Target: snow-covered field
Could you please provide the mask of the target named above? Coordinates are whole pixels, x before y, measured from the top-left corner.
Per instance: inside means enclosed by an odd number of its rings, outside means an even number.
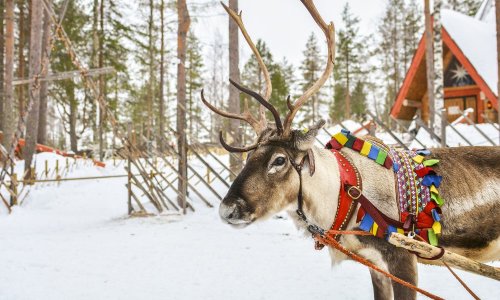
[[[53,185],[32,189],[23,206],[15,208],[11,215],[0,214],[0,299],[307,299],[372,299],[372,289],[368,270],[353,262],[345,262],[332,269],[327,251],[315,251],[312,241],[296,230],[290,221],[285,218],[274,218],[241,230],[233,229],[219,220],[216,209],[207,208],[201,203],[195,203],[196,212],[185,216],[164,216],[144,218],[126,218],[126,178],[65,182],[59,186]],[[462,299],[470,298],[447,270],[438,267],[420,266],[420,286],[445,298]],[[497,299],[500,294],[500,283],[474,275],[458,272],[477,294],[484,299]],[[72,176],[108,175],[123,172],[123,168],[109,165],[105,169],[88,166],[73,170]]]

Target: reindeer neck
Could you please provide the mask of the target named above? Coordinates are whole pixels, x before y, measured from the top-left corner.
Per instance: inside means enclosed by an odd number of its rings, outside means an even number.
[[[329,228],[335,216],[338,204],[338,197],[340,190],[340,175],[337,161],[330,150],[313,147],[313,151],[315,158],[315,172],[313,176],[309,176],[307,169],[303,171],[304,211],[310,221],[324,228]],[[384,168],[370,160],[349,149],[340,150],[351,160],[358,170],[361,176],[363,188],[363,194],[370,199],[371,202],[390,217],[398,220],[399,215],[396,200],[396,196],[394,176],[393,172]],[[348,227],[353,227],[355,223],[355,218],[352,218]]]
[[[338,200],[338,196],[340,189],[340,184],[338,164],[333,154],[328,150],[316,147],[313,148],[315,163],[315,173],[311,177],[307,169],[302,172],[303,184],[304,206],[304,211],[307,217],[314,223],[327,229],[331,224],[336,212]]]

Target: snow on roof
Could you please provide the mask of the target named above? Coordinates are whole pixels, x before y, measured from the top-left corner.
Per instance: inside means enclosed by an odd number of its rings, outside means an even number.
[[[495,1],[491,0],[484,0],[482,3],[475,16],[476,19],[487,22],[488,23],[492,23],[496,22],[495,15],[495,9],[494,11],[495,5]]]
[[[498,82],[497,65],[496,32],[494,25],[465,15],[448,9],[443,9],[442,14],[442,22],[444,27],[448,32],[452,38],[493,92],[497,95],[497,80]]]

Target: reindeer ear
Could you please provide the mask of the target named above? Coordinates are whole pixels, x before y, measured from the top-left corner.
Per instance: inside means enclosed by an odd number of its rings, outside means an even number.
[[[326,124],[325,120],[320,120],[306,131],[294,131],[293,139],[294,147],[299,150],[302,151],[306,151],[310,149],[314,144],[316,136],[321,128]]]

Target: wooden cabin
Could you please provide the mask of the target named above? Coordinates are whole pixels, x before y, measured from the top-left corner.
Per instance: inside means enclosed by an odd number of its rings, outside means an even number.
[[[477,123],[487,122],[486,118],[496,123],[498,118],[497,83],[498,79],[497,68],[497,53],[495,24],[479,17],[470,17],[451,10],[442,10],[442,24],[444,80],[444,105],[447,111],[448,121],[452,122],[458,118],[465,109],[471,108],[475,111],[467,116]],[[425,46],[425,38],[422,37],[402,85],[390,113],[393,118],[404,121],[412,120],[416,113],[426,122],[429,120],[429,104],[427,90]],[[478,14],[485,14],[485,6]]]

